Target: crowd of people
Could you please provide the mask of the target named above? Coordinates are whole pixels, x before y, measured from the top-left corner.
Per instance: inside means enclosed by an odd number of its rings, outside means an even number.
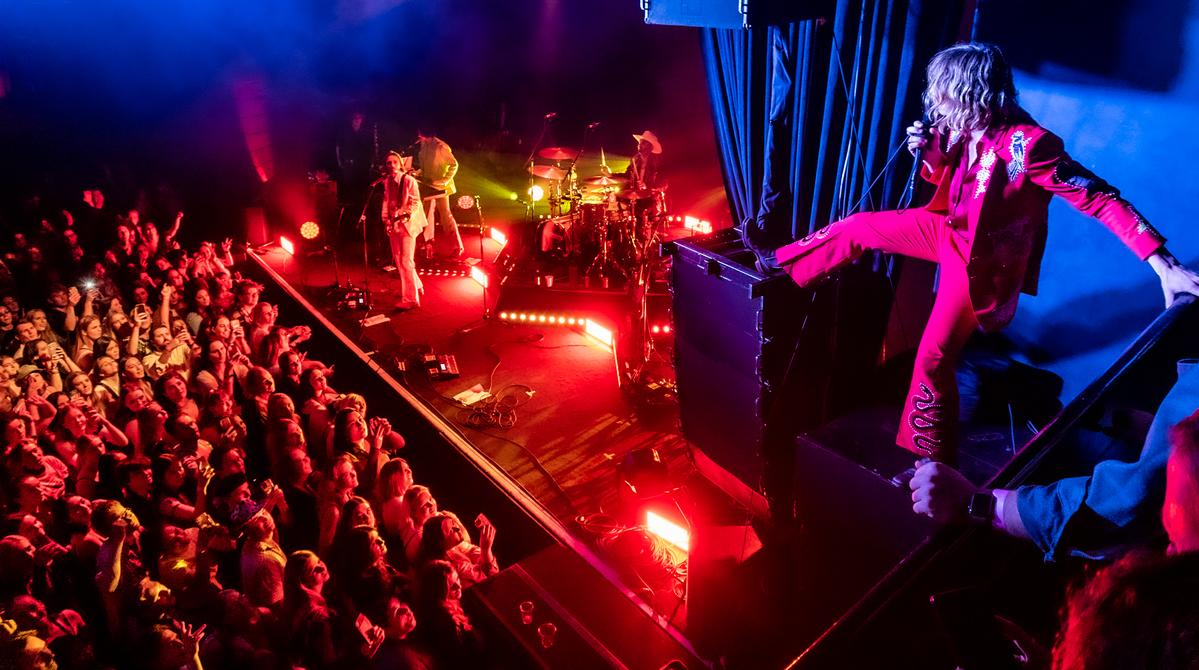
[[[405,441],[384,418],[372,415],[363,396],[332,387],[333,368],[304,353],[311,329],[277,323],[278,308],[260,298],[263,287],[237,272],[230,239],[185,250],[178,241],[185,217],[179,213],[164,231],[134,208],[118,214],[104,204],[103,192],[88,190],[80,203],[59,210],[36,200],[36,215],[18,221],[2,252],[7,281],[0,289],[0,402],[4,447],[0,494],[6,513],[0,535],[0,667],[31,668],[326,668],[464,668],[482,653],[480,640],[461,604],[462,590],[498,572],[494,527],[482,514],[474,521],[475,539],[455,514],[443,510],[400,455]]]

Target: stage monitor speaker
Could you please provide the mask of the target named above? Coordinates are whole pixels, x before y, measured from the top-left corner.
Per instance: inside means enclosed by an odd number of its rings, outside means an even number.
[[[755,589],[756,572],[742,565],[762,548],[762,543],[751,525],[707,525],[698,523],[692,526],[688,559],[687,599],[687,626],[688,636],[702,653],[711,655],[727,649],[741,631],[740,625],[753,620],[751,594]]]
[[[252,246],[261,246],[269,243],[271,239],[264,209],[260,207],[251,207],[245,209],[244,214],[246,229],[246,240]]]
[[[738,29],[755,26],[784,24],[831,14],[833,8],[830,0],[640,0],[646,22],[651,24],[710,28]]]
[[[764,275],[753,269],[754,256],[742,243],[736,229],[729,229],[696,239],[673,243],[672,285],[674,297],[675,360],[682,432],[694,449],[697,467],[710,481],[743,504],[756,509],[754,494],[763,490],[767,470],[766,421],[773,407],[774,391],[781,386],[810,301],[787,275]]]

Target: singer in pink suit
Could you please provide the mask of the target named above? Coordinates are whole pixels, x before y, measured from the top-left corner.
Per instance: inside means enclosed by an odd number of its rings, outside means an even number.
[[[955,367],[959,353],[974,330],[996,331],[1012,320],[1021,291],[1034,296],[1047,234],[1048,203],[1055,194],[1103,224],[1159,275],[1168,307],[1177,293],[1199,294],[1199,276],[1180,264],[1164,247],[1165,240],[1116,189],[1068,156],[1061,139],[1037,124],[1017,103],[1011,71],[998,47],[968,42],[938,52],[928,64],[924,103],[929,123],[916,122],[907,130],[909,150],[922,156],[921,176],[937,186],[930,204],[909,210],[857,214],[836,222],[776,251],[777,260],[799,285],[806,286],[873,249],[928,260],[940,264],[940,278],[934,305],[920,342],[896,442],[916,454],[952,464],[956,461],[958,401]]]

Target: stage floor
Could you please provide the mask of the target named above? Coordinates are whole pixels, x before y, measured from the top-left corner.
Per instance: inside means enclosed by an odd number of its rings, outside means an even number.
[[[449,381],[430,381],[422,370],[395,376],[456,426],[462,434],[569,527],[578,514],[619,512],[622,485],[616,467],[626,452],[642,447],[655,447],[666,461],[675,480],[694,479],[686,443],[678,429],[677,406],[655,407],[653,413],[639,412],[618,386],[613,352],[578,330],[565,327],[505,323],[495,318],[484,320],[482,287],[469,277],[423,276],[425,291],[420,308],[399,313],[392,308],[400,296],[398,275],[369,267],[364,278],[360,247],[348,246],[338,265],[342,281],[358,286],[369,284],[374,307],[370,314],[388,317],[377,325],[361,327],[362,312],[339,311],[325,293],[335,282],[335,267],[330,254],[307,255],[300,249],[294,257],[274,248],[260,254],[270,267],[383,366],[394,372],[393,360],[431,351],[455,356],[462,376]],[[475,428],[468,424],[469,413],[450,397],[476,385],[526,400],[516,410],[516,423],[508,428]],[[477,232],[463,228],[466,257],[479,257],[479,241]],[[490,238],[483,245],[488,263],[500,249]],[[356,263],[344,256],[353,253]]]

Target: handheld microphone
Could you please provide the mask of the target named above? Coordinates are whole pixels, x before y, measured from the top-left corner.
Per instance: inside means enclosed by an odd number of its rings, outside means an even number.
[[[908,179],[905,189],[904,198],[909,203],[914,196],[918,176],[921,172],[923,160],[924,147],[919,147],[913,151],[913,167]],[[922,129],[927,133],[930,123],[927,113],[922,116],[921,123]],[[934,141],[930,134],[927,138],[928,141]]]
[[[544,117],[547,121],[553,119],[557,116],[557,112],[552,112],[545,114]]]

